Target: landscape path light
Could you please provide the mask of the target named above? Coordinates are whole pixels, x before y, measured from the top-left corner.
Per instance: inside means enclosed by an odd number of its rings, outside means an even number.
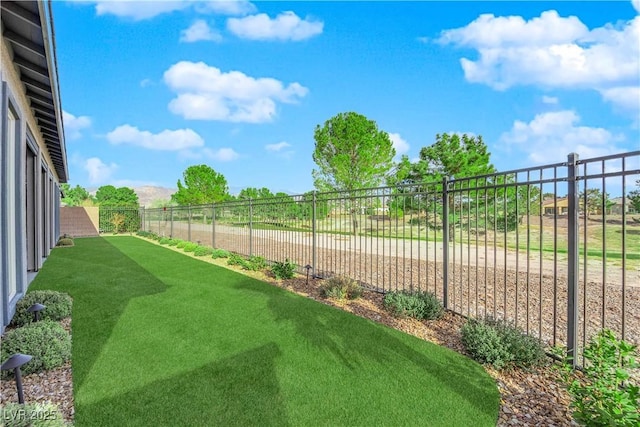
[[[32,312],[34,315],[34,322],[38,322],[40,319],[39,315],[40,311],[44,310],[47,307],[44,305],[39,303],[35,303],[27,309],[28,312]]]
[[[306,270],[306,284],[308,287],[309,279],[309,272],[313,267],[309,264],[308,264],[304,267]]]
[[[21,374],[20,367],[29,362],[32,358],[32,356],[18,353],[13,355],[8,359],[0,366],[0,370],[4,371],[7,370],[14,370],[16,384],[18,395],[18,404],[24,404],[24,399]]]

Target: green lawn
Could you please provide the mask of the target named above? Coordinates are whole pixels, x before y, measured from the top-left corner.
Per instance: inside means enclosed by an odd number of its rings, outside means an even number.
[[[495,383],[478,364],[454,352],[265,283],[132,237],[76,239],[76,247],[55,249],[29,289],[56,289],[73,295],[73,365],[76,426],[119,426],[300,425],[317,426],[365,425],[496,426],[500,398]]]

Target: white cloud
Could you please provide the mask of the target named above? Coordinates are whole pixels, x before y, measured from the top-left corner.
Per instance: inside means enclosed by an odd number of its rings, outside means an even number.
[[[254,40],[290,40],[297,41],[306,39],[322,33],[324,24],[320,21],[312,20],[308,17],[302,20],[292,10],[279,14],[276,18],[272,19],[265,13],[239,18],[229,18],[227,21],[227,29],[239,37]]]
[[[410,147],[408,143],[397,133],[388,133],[389,137],[392,142],[394,148],[396,152],[396,157],[400,156],[407,153]]]
[[[160,133],[154,134],[148,131],[141,131],[136,127],[127,124],[119,126],[107,134],[107,140],[113,144],[130,144],[153,150],[173,151],[177,151],[195,147],[200,147],[204,145],[204,141],[197,133],[190,129],[164,130]]]
[[[213,41],[218,42],[222,41],[222,36],[216,31],[209,26],[205,20],[199,19],[194,22],[190,27],[186,29],[181,32],[180,42],[187,42],[187,43],[199,41]]]
[[[636,117],[640,112],[640,86],[630,86],[626,87],[617,87],[603,90],[601,93],[604,99],[621,108],[635,113]]]
[[[623,136],[613,134],[606,129],[599,127],[578,126],[581,117],[573,111],[565,110],[554,112],[548,112],[536,115],[534,119],[527,123],[519,120],[515,121],[510,131],[503,133],[500,139],[510,148],[518,150],[527,155],[529,161],[538,164],[558,162],[565,161],[568,153],[577,152],[581,158],[588,158],[602,156],[622,151],[614,143],[624,140]]]
[[[557,97],[553,97],[544,95],[543,97],[542,95],[542,101],[543,103],[553,105],[558,104],[559,100]]]
[[[632,5],[637,12],[640,13],[640,0],[631,0]]]
[[[151,1],[129,0],[110,0],[106,1],[96,1],[96,11],[97,15],[105,15],[109,14],[124,18],[129,18],[138,21],[152,18],[165,13],[169,13],[188,8],[192,2],[182,0],[176,1]]]
[[[221,148],[216,150],[205,148],[203,150],[204,155],[209,158],[221,162],[227,162],[235,160],[239,158],[239,154],[231,148]]]
[[[546,88],[585,89],[598,90],[604,97],[607,91],[631,87],[640,88],[640,15],[627,22],[590,29],[575,16],[563,17],[551,9],[528,21],[519,16],[497,17],[491,14],[483,14],[465,27],[443,31],[438,41],[444,44],[451,44],[461,47],[475,49],[480,56],[476,61],[464,57],[460,60],[466,79],[470,82],[486,84],[497,90],[504,90],[517,85],[531,85]],[[613,102],[617,102],[618,97],[608,97]],[[624,103],[616,105],[624,108],[628,105]]]
[[[65,133],[65,137],[69,139],[77,139],[82,137],[82,130],[89,128],[91,125],[91,119],[87,116],[76,116],[63,110],[63,121]]]
[[[84,163],[83,168],[88,174],[89,183],[92,185],[100,185],[109,182],[110,179],[113,173],[118,167],[115,163],[106,164],[100,159],[96,157],[88,158]]]
[[[227,15],[244,15],[255,12],[257,9],[253,4],[245,0],[213,0],[200,3],[196,6],[197,11],[201,13],[214,12],[212,13]]]
[[[151,79],[147,78],[146,78],[141,81],[140,82],[140,86],[143,88],[153,85],[153,81]]]
[[[277,102],[294,103],[307,94],[308,89],[297,83],[292,83],[285,87],[282,82],[272,78],[255,78],[238,71],[223,72],[219,69],[201,62],[196,63],[183,61],[172,65],[164,74],[164,82],[179,95],[169,103],[169,111],[188,119],[254,123],[269,122],[275,117]]]
[[[283,141],[278,143],[270,144],[265,145],[265,148],[267,151],[278,152],[284,149],[285,148],[290,147],[292,146],[288,143]]]

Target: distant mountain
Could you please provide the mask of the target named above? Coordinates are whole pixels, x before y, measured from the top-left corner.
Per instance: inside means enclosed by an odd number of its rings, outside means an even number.
[[[149,207],[153,201],[160,200],[169,200],[173,194],[178,190],[176,189],[168,188],[156,186],[143,186],[132,188],[138,196],[140,206],[144,206]]]

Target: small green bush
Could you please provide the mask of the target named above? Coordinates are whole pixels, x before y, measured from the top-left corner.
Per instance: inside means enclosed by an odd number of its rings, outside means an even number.
[[[226,250],[222,249],[214,249],[212,253],[212,258],[216,259],[219,258],[229,258],[230,254],[230,252]]]
[[[67,237],[63,238],[60,238],[57,244],[57,246],[62,247],[70,246],[74,246],[74,241],[72,238],[68,238]]]
[[[297,266],[294,262],[293,264],[288,258],[283,262],[276,262],[271,266],[271,270],[274,275],[277,279],[290,279],[294,277]]]
[[[462,342],[466,350],[474,360],[491,365],[498,370],[515,367],[525,368],[544,365],[547,360],[542,343],[538,339],[524,334],[522,330],[505,321],[488,319],[480,320],[469,319],[461,329]]]
[[[70,425],[65,422],[62,414],[57,405],[49,402],[44,403],[28,403],[24,404],[12,403],[7,403],[0,407],[0,422],[4,422],[7,426],[18,427],[64,427]]]
[[[357,299],[362,295],[363,289],[356,281],[346,276],[338,275],[339,276],[334,276],[322,282],[320,289],[323,296],[338,299]]]
[[[195,250],[198,246],[196,243],[188,242],[183,248],[184,252],[194,252]]]
[[[213,253],[213,249],[208,247],[202,246],[198,246],[194,251],[194,255],[199,257],[202,256],[207,256],[212,254]]]
[[[177,248],[182,249],[189,243],[188,241],[180,240],[176,245]]]
[[[442,316],[444,310],[442,305],[435,295],[429,292],[419,292],[411,293],[403,291],[397,292],[389,292],[384,296],[383,303],[384,307],[395,316],[402,317],[412,317],[418,319],[434,320]]]
[[[229,253],[229,255],[227,261],[227,265],[235,265],[242,266],[246,263],[246,259],[242,256],[238,254],[234,253]]]
[[[163,245],[168,245],[171,239],[164,237],[162,237],[159,241],[160,244]]]
[[[565,384],[572,399],[573,417],[578,423],[589,426],[610,426],[635,427],[640,425],[640,388],[631,378],[631,371],[640,367],[635,358],[635,354],[637,347],[622,340],[617,340],[612,330],[604,329],[599,334],[592,338],[583,352],[584,357],[589,362],[585,364],[582,378],[576,378],[570,361],[566,356],[566,349],[555,348],[553,352],[561,358],[561,372],[560,381]]]
[[[182,240],[178,239],[170,239],[168,243],[166,244],[169,246],[175,246]]]
[[[26,310],[36,303],[41,303],[47,307],[38,314],[41,320],[47,319],[57,321],[70,316],[72,311],[72,299],[68,294],[50,290],[34,290],[26,294],[16,305],[16,312],[10,324],[14,326],[20,326],[31,323],[34,318],[34,314]]]
[[[242,265],[242,269],[253,271],[258,271],[263,270],[267,267],[267,263],[265,258],[260,256],[252,256],[247,259],[247,262]]]
[[[24,375],[45,370],[49,370],[63,365],[71,356],[71,338],[69,334],[59,323],[50,320],[38,321],[7,332],[4,337],[0,351],[0,360],[4,360],[16,353],[21,353],[33,356],[32,360],[25,364],[21,369]],[[2,371],[2,375],[6,378],[14,372]]]

